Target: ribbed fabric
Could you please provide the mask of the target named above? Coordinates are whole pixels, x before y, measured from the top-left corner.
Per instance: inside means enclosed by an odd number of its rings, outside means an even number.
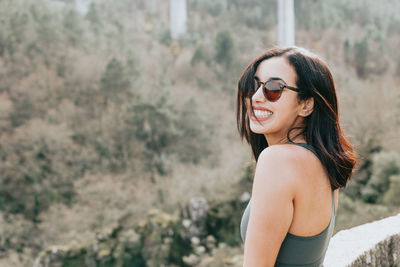
[[[323,231],[316,235],[312,236],[302,237],[287,233],[281,245],[275,265],[281,267],[293,267],[297,266],[306,267],[317,267],[322,265],[329,242],[334,230],[335,220],[334,191],[332,189],[332,213],[330,223]],[[241,218],[240,230],[242,241],[245,242],[246,233],[250,212],[251,198]],[[311,145],[304,143],[298,143],[288,142],[290,143],[302,146],[310,150],[318,157],[314,149]]]

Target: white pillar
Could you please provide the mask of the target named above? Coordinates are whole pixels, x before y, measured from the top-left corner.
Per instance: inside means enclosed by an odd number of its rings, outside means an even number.
[[[278,0],[278,46],[291,46],[295,45],[294,38],[295,31],[294,22],[294,5],[293,0]]]
[[[171,36],[174,40],[175,39],[186,33],[187,11],[186,4],[186,0],[170,0],[170,28]]]
[[[75,0],[75,5],[78,12],[83,15],[86,15],[89,9],[90,3],[90,1],[88,0]]]

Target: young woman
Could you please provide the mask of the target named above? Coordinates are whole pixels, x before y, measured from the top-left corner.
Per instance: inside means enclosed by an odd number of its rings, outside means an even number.
[[[243,72],[238,83],[237,108],[237,123],[240,134],[250,145],[257,164],[254,176],[251,198],[243,214],[240,229],[244,247],[244,267],[279,266],[321,266],[331,237],[333,233],[338,200],[338,189],[345,186],[352,174],[357,158],[350,143],[345,138],[339,123],[337,98],[333,78],[326,64],[317,56],[302,48],[296,47],[283,48],[275,47],[255,58]]]

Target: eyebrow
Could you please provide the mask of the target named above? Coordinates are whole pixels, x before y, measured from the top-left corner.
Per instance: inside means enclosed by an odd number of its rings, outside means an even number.
[[[278,77],[270,77],[266,82],[273,80],[280,80],[284,82],[286,85],[286,83],[282,78]],[[260,81],[259,76],[258,78],[255,74],[254,79],[257,79],[255,80]]]

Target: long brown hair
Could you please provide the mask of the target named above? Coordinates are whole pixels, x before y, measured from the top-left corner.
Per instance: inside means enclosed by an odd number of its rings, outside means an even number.
[[[285,48],[275,47],[268,50],[257,57],[245,68],[238,82],[237,106],[236,113],[238,130],[242,139],[245,138],[250,145],[254,156],[257,161],[261,151],[268,147],[268,143],[264,135],[255,133],[250,130],[248,114],[248,110],[246,106],[246,95],[252,92],[256,89],[254,85],[254,78],[258,65],[263,61],[273,57],[282,57],[286,58],[296,71],[297,77],[296,85],[300,90],[298,94],[298,100],[304,100],[314,97],[314,106],[313,111],[309,116],[305,117],[303,126],[299,127],[301,131],[298,135],[303,134],[307,143],[313,146],[318,156],[328,173],[332,189],[345,187],[347,182],[351,177],[358,157],[352,147],[351,143],[346,139],[340,126],[338,114],[338,104],[335,87],[332,75],[326,63],[322,61],[319,57],[303,48],[297,47],[289,47]],[[290,142],[289,133],[296,128],[291,128],[286,135]],[[253,107],[251,103],[251,111],[254,116]]]

